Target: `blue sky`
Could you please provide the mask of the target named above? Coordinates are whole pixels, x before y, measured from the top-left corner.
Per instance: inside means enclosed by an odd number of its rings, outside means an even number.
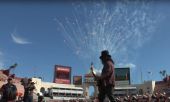
[[[116,67],[125,66],[131,66],[131,75],[132,83],[141,83],[140,72],[141,70],[143,74],[143,80],[153,79],[154,80],[160,80],[159,70],[166,70],[169,75],[170,71],[169,68],[170,53],[170,45],[169,47],[170,39],[170,20],[169,22],[170,14],[170,6],[169,2],[149,2],[149,5],[141,6],[143,2],[134,3],[136,2],[129,2],[124,4],[113,2],[99,3],[101,2],[76,2],[72,1],[68,2],[4,2],[0,3],[0,63],[1,67],[6,68],[17,61],[18,66],[14,71],[15,74],[22,77],[41,76],[43,77],[45,81],[52,81],[53,77],[54,64],[70,66],[72,67],[72,75],[83,75],[88,72],[91,61],[93,61],[99,71],[102,67],[98,58],[101,50],[108,49],[116,63]],[[112,22],[107,22],[110,16]],[[118,20],[123,22],[112,23]],[[151,71],[151,76],[146,72]],[[137,9],[137,11],[133,11],[133,7]],[[112,35],[117,37],[111,39]],[[101,38],[105,38],[103,43]],[[100,29],[105,28],[105,31]],[[102,24],[106,23],[106,25],[100,25]],[[103,9],[104,5],[107,6]],[[134,13],[134,16],[130,15]],[[94,18],[98,16],[100,18]],[[144,19],[140,18],[144,16]],[[127,22],[127,20],[133,20]],[[134,21],[134,24],[130,23]],[[91,34],[93,35],[88,35],[87,33]]]

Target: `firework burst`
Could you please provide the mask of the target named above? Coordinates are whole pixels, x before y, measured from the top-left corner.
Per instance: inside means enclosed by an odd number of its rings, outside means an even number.
[[[110,54],[114,56],[114,58],[119,59],[124,59],[128,60],[129,53],[131,49],[135,49],[143,45],[152,35],[152,33],[154,29],[154,24],[156,23],[156,19],[152,13],[151,14],[151,10],[149,6],[152,2],[146,2],[146,0],[145,1],[137,0],[129,1],[131,0],[122,0],[120,1],[111,2],[99,1],[101,2],[92,1],[87,3],[85,2],[77,2],[72,4],[72,5],[74,9],[72,13],[73,14],[68,17],[63,18],[57,17],[55,18],[56,22],[59,27],[59,29],[64,37],[64,41],[73,52],[81,58],[88,59],[95,61],[99,58],[100,52],[103,50],[109,50]]]

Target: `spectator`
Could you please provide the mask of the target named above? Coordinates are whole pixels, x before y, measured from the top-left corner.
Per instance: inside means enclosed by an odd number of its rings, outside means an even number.
[[[1,89],[2,97],[1,102],[6,102],[10,101],[11,102],[15,102],[16,98],[17,90],[16,86],[13,84],[13,79],[12,78],[8,78],[8,80],[7,84],[5,84],[1,87],[0,91]]]
[[[38,102],[45,102],[45,100],[43,95],[40,91],[40,93],[38,93]]]
[[[24,102],[33,102],[33,92],[35,88],[34,83],[33,81],[32,83],[32,79],[28,79],[28,83],[24,85],[24,91],[25,89],[24,96]]]

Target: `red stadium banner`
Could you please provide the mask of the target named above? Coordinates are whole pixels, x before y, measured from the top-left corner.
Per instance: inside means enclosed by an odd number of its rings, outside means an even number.
[[[70,84],[70,80],[61,79],[57,79],[56,78],[55,83],[64,84]]]
[[[71,67],[67,66],[55,65],[54,72],[54,83],[63,84],[71,84]]]

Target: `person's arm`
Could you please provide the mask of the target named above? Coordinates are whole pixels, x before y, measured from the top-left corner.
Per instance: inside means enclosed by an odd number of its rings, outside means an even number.
[[[36,90],[36,88],[34,84],[33,86],[33,90]]]
[[[0,89],[0,94],[2,95],[5,87],[4,84]]]
[[[18,93],[17,95],[18,91],[17,93],[17,88],[14,84],[14,89],[16,96],[15,101],[17,101],[17,97]]]
[[[14,84],[15,91],[17,92],[17,88]]]
[[[110,76],[112,76],[110,75],[114,72],[113,71],[114,66],[112,62],[108,61],[107,62],[104,66],[105,69],[105,73],[102,73],[101,77],[99,78],[101,79],[105,79]]]

